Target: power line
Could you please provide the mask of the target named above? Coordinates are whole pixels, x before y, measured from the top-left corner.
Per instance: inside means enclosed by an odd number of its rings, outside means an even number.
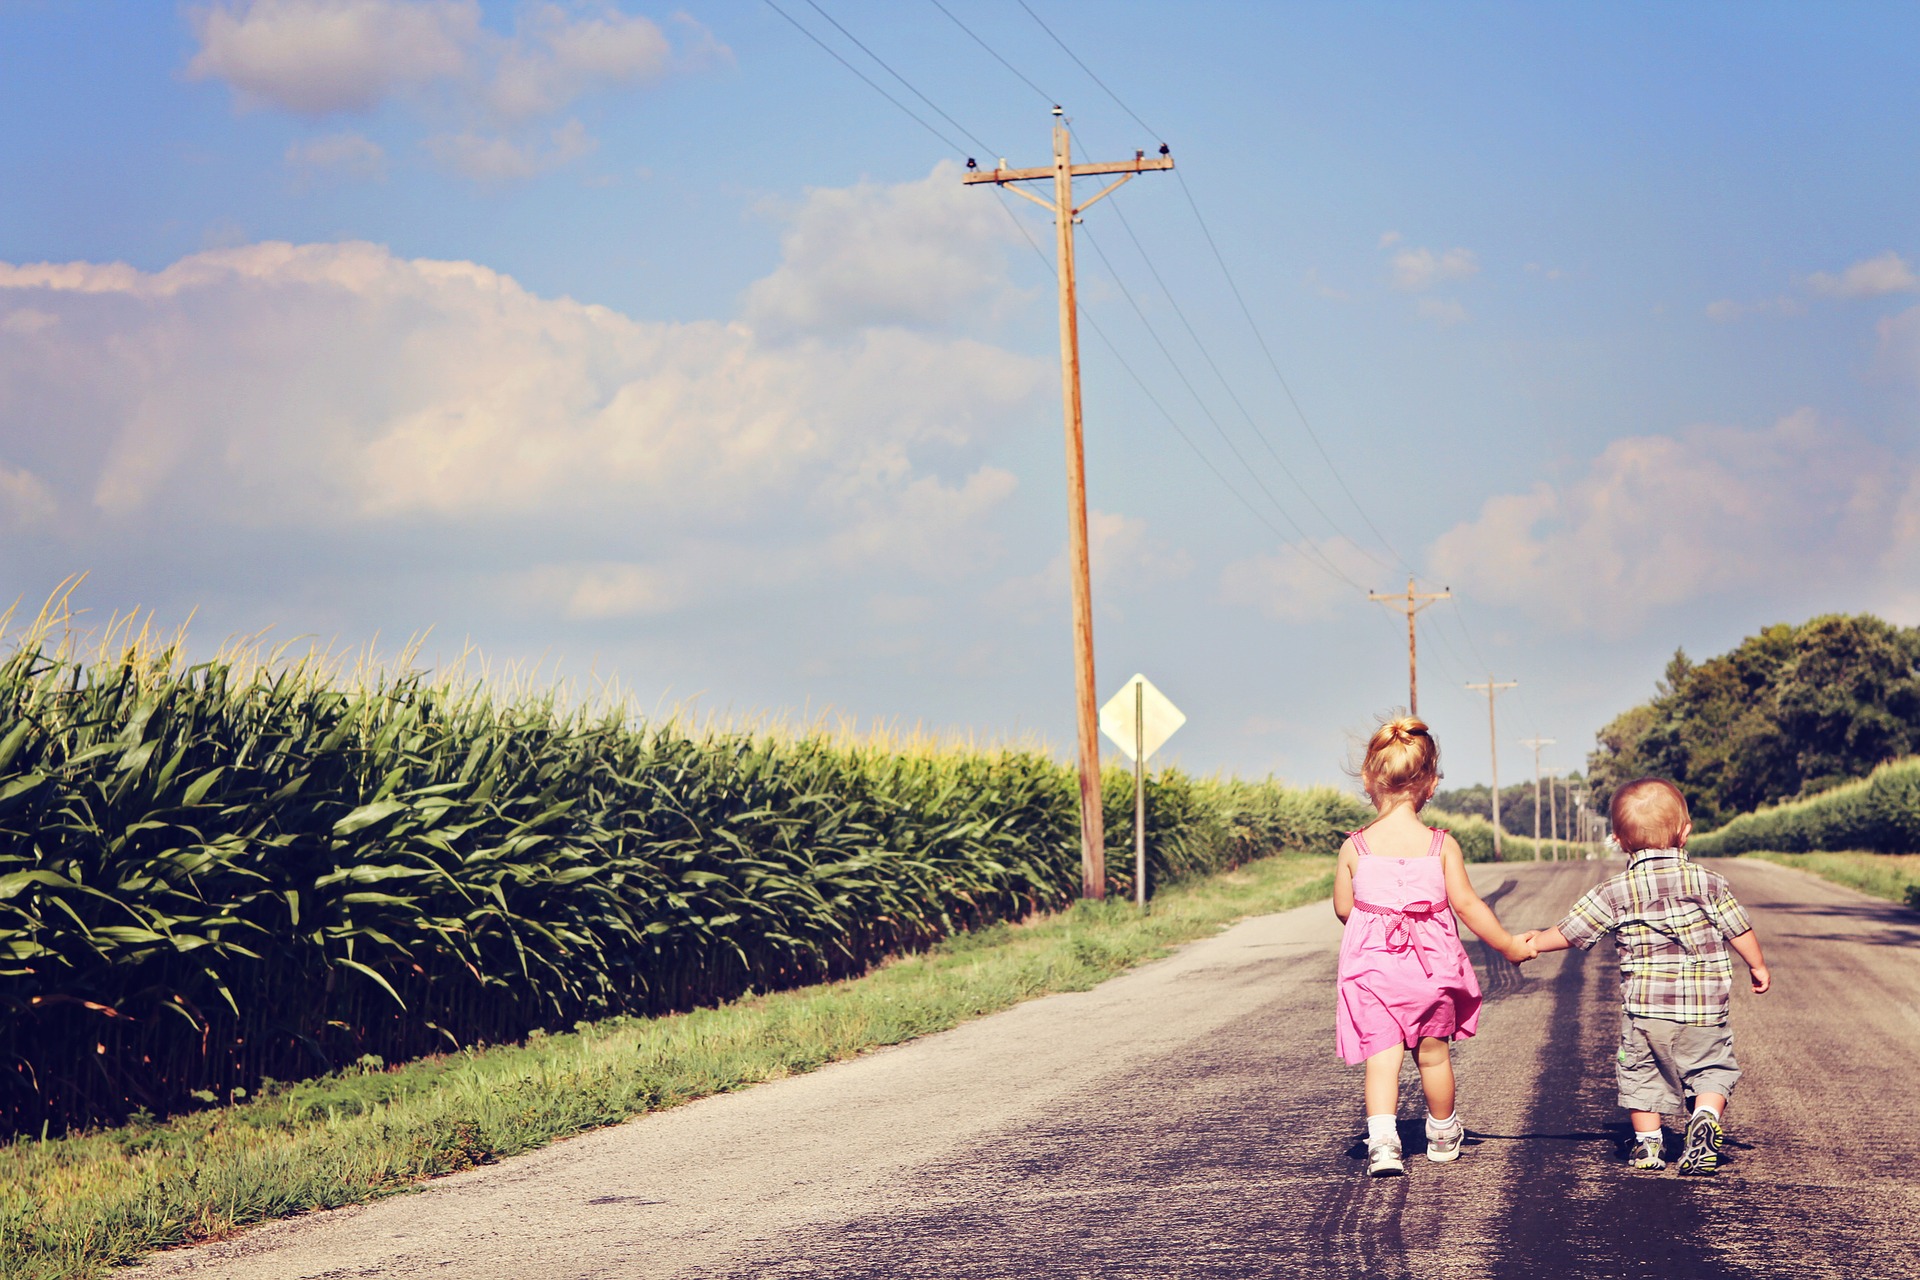
[[[1123,101],[1057,35],[1024,0],[1016,0],[1033,20],[1068,56],[1085,73],[1128,115],[1156,140],[1163,140],[1159,132],[1149,125]]]
[[[897,72],[823,8],[816,0],[805,0],[809,5],[844,36],[933,111],[972,141],[984,153],[992,153],[992,149],[957,120],[946,112]]]
[[[1411,572],[1412,567],[1380,530],[1357,499],[1314,430],[1244,299],[1183,175],[1176,169],[1176,176],[1206,240],[1232,292],[1270,367],[1316,450],[1363,521],[1396,562]],[[1090,79],[1132,119],[1156,138],[1162,136],[1111,89],[1024,0],[1017,0],[1020,6]]]
[[[1017,78],[1030,88],[1051,106],[1056,100],[1010,63],[955,15],[939,0],[928,0],[977,44]]]
[[[1076,306],[1077,314],[1095,334],[1149,402],[1202,463],[1259,523],[1265,526],[1281,543],[1311,567],[1325,571],[1320,564],[1309,557],[1229,480],[1192,438],[1122,355],[1117,347],[1084,306]],[[1002,197],[999,204],[1042,264],[1051,272],[1057,269]]]
[[[1357,540],[1350,538],[1324,509],[1286,463],[1233,387],[1163,278],[1116,199],[1111,206],[1144,263],[1196,347],[1245,421],[1281,471],[1331,529],[1382,568],[1390,568]]]
[[[1230,289],[1261,350],[1311,441],[1352,505],[1384,548],[1404,567],[1411,571],[1412,567],[1374,523],[1348,485],[1314,430],[1253,316],[1183,176],[1176,171],[1181,188]]]
[[[766,4],[803,34],[906,115],[935,137],[957,155],[966,155],[965,149],[954,142],[879,85],[772,0],[765,0]]]
[[[1262,493],[1330,572],[1358,590],[1365,588],[1345,573],[1313,543],[1312,538],[1270,490],[1232,440],[1173,356],[1104,252],[1089,225],[1082,229],[1088,241],[1150,336],[1231,453]]]

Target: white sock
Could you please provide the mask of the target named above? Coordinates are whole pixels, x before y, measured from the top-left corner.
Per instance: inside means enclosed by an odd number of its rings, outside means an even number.
[[[1451,1113],[1445,1118],[1436,1117],[1429,1109],[1427,1113],[1427,1122],[1436,1128],[1444,1129],[1453,1126],[1457,1121],[1457,1113]]]
[[[1397,1117],[1393,1113],[1384,1115],[1371,1115],[1367,1117],[1369,1143],[1390,1139],[1397,1139]]]
[[[1645,1142],[1664,1143],[1663,1131],[1657,1128],[1652,1130],[1634,1130],[1634,1138],[1637,1143]]]
[[[1721,1120],[1721,1112],[1710,1104],[1703,1102],[1697,1102],[1694,1113],[1695,1115],[1703,1111],[1707,1112],[1713,1115],[1716,1121]]]

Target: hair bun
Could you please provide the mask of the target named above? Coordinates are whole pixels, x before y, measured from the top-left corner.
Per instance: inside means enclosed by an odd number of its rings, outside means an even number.
[[[1408,792],[1433,785],[1439,777],[1439,757],[1437,745],[1426,723],[1413,714],[1402,714],[1382,721],[1369,742],[1364,763],[1359,771],[1370,795]]]

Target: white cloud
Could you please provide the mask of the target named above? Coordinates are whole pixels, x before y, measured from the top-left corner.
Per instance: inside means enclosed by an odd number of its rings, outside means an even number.
[[[1896,252],[1890,250],[1876,257],[1855,262],[1838,275],[1815,273],[1807,278],[1806,285],[1814,293],[1837,298],[1864,298],[1904,292],[1920,291],[1920,278],[1916,276],[1910,264]]]
[[[524,180],[564,166],[593,152],[598,147],[579,120],[571,120],[544,137],[520,140],[500,135],[469,132],[427,139],[426,146],[442,166],[485,186]]]
[[[1091,585],[1097,611],[1114,612],[1113,600],[1132,597],[1155,585],[1186,577],[1191,571],[1191,559],[1185,552],[1169,546],[1151,534],[1145,519],[1092,509],[1088,513],[1088,548]],[[993,601],[1006,610],[1026,615],[1029,619],[1060,616],[1071,597],[1067,547],[1063,547],[1039,572],[1005,581],[992,594]]]
[[[200,47],[186,70],[190,79],[219,79],[232,87],[245,107],[273,107],[304,116],[368,111],[396,93],[467,74],[481,27],[477,0],[227,0],[189,13]]]
[[[1443,327],[1449,327],[1466,322],[1470,318],[1463,305],[1456,300],[1431,297],[1424,297],[1417,300],[1416,311],[1421,318],[1430,320]]]
[[[973,319],[1013,296],[1004,274],[1001,248],[1018,234],[994,202],[961,185],[959,165],[946,160],[922,181],[888,186],[870,183],[810,191],[797,208],[781,211],[788,222],[781,266],[747,290],[742,317],[766,338],[786,338],[801,334],[837,333],[880,324],[942,329]],[[949,394],[964,395],[965,385],[955,382]]]
[[[1887,542],[1896,503],[1912,467],[1856,433],[1803,409],[1762,430],[1699,425],[1674,435],[1617,439],[1574,481],[1489,498],[1476,518],[1444,533],[1429,550],[1435,575],[1483,601],[1520,608],[1565,628],[1596,628],[1608,634],[1628,634],[1665,609],[1691,607],[1718,593],[1750,588],[1811,587],[1871,576]]]
[[[1773,298],[1747,303],[1741,303],[1731,299],[1716,300],[1705,307],[1705,314],[1717,324],[1731,323],[1751,316],[1772,317],[1793,317],[1805,313],[1805,305],[1792,297],[1780,295]]]
[[[1231,562],[1223,568],[1220,578],[1221,596],[1227,603],[1255,608],[1269,616],[1291,622],[1325,620],[1352,606],[1359,593],[1327,567],[1329,563],[1355,581],[1365,582],[1379,573],[1379,566],[1362,549],[1343,536],[1289,545],[1278,551]]]
[[[1480,269],[1477,257],[1471,250],[1456,247],[1439,254],[1430,249],[1409,247],[1394,254],[1390,261],[1394,287],[1404,292],[1417,292],[1443,282],[1465,280],[1477,274]]]
[[[303,140],[289,145],[284,156],[285,163],[305,180],[327,177],[362,180],[377,180],[385,177],[387,160],[385,149],[358,133],[346,132]]]
[[[0,265],[0,487],[0,508],[112,530],[215,530],[242,543],[281,529],[324,542],[373,530],[515,528],[515,560],[574,567],[548,598],[577,618],[640,614],[738,585],[755,550],[778,545],[784,583],[876,565],[934,578],[977,570],[995,554],[989,523],[1016,483],[982,456],[997,433],[1045,403],[1046,365],[975,339],[885,327],[770,345],[741,323],[646,323],[607,308],[531,294],[512,279],[474,263],[401,259],[375,244],[262,244],[190,255],[159,271],[92,263]],[[706,565],[705,580],[665,574],[669,564]],[[596,556],[565,549],[568,540],[602,548]]]
[[[497,63],[484,91],[488,105],[501,119],[517,120],[546,116],[564,109],[582,94],[598,89],[640,86],[662,78],[670,68],[673,52],[665,34],[650,20],[609,8],[576,17],[556,3],[536,5],[524,18],[514,39],[501,45]]]
[[[1920,382],[1920,307],[1914,307],[1898,314],[1882,318],[1876,326],[1879,343],[1877,361],[1883,371],[1899,379]]]
[[[31,472],[0,463],[0,517],[16,528],[30,528],[48,523],[59,509],[57,499],[47,484]]]
[[[308,118],[370,112],[394,99],[412,102],[445,131],[428,140],[428,149],[446,166],[488,184],[523,179],[576,160],[594,149],[581,124],[572,120],[549,134],[538,127],[587,94],[648,86],[676,70],[707,66],[731,57],[706,29],[687,15],[675,15],[683,41],[680,54],[658,24],[603,0],[523,4],[511,35],[488,29],[478,0],[219,0],[189,13],[200,47],[186,70],[190,79],[224,81],[244,109],[277,109]]]

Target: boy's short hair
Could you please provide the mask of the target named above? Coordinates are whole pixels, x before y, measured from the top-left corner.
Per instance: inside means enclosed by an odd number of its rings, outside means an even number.
[[[1666,779],[1647,777],[1628,782],[1614,792],[1610,806],[1610,818],[1614,833],[1621,847],[1628,853],[1650,848],[1664,848],[1677,846],[1681,831],[1690,820],[1688,806],[1678,787]]]

